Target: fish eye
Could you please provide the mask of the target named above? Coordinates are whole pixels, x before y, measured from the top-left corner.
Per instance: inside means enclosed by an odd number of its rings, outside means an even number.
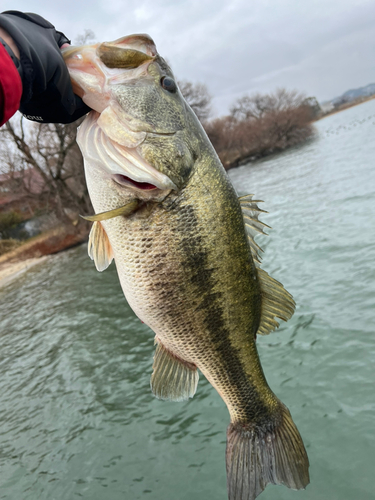
[[[175,93],[177,89],[176,82],[175,84],[174,80],[169,77],[163,77],[161,80],[161,86],[166,90],[171,93]]]

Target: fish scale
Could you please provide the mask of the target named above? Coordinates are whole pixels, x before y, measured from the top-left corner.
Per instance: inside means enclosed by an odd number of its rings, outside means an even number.
[[[103,223],[114,251],[116,264],[122,287],[129,304],[141,320],[149,325],[163,345],[182,359],[197,366],[224,399],[233,418],[243,421],[254,417],[254,410],[259,414],[260,400],[266,384],[255,347],[255,334],[259,325],[259,317],[253,304],[260,301],[260,292],[257,279],[248,279],[252,272],[255,278],[255,268],[250,256],[239,203],[235,194],[225,175],[221,176],[221,189],[225,204],[218,202],[220,195],[216,170],[214,174],[215,196],[205,196],[205,204],[194,207],[206,193],[206,188],[194,177],[180,195],[170,197],[161,204],[154,207],[150,216],[146,218],[136,214],[131,217],[118,217]],[[254,385],[257,383],[264,389],[254,398]],[[235,330],[233,351],[229,357],[231,342],[230,335]],[[212,173],[209,163],[206,174],[201,173],[207,181]],[[266,397],[273,402],[273,396],[270,392]]]
[[[282,484],[295,489],[302,489],[309,483],[308,460],[302,440],[287,408],[269,388],[261,366],[255,342],[257,334],[268,334],[278,326],[277,318],[288,320],[294,312],[294,301],[284,287],[260,268],[260,250],[253,237],[265,227],[258,219],[260,210],[250,195],[239,199],[203,129],[173,82],[173,74],[148,37],[134,35],[105,44],[105,52],[100,44],[71,50],[64,55],[75,86],[80,86],[84,99],[95,109],[80,127],[78,139],[84,158],[87,184],[96,215],[90,217],[94,222],[89,241],[89,254],[100,271],[104,270],[114,257],[122,289],[135,314],[154,331],[156,347],[151,382],[152,391],[158,398],[180,401],[193,397],[197,389],[199,370],[219,393],[228,408],[230,419],[227,435],[226,467],[229,500],[253,500],[269,483]],[[91,86],[96,71],[99,85]],[[90,79],[86,78],[87,61],[89,61]],[[166,77],[169,85],[163,86]],[[142,48],[144,55],[137,53]]]

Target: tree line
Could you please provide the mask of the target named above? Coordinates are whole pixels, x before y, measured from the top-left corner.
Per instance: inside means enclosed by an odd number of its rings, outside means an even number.
[[[231,107],[228,115],[210,120],[212,99],[205,85],[188,82],[179,82],[180,90],[202,123],[208,136],[226,169],[232,168],[241,164],[285,149],[303,142],[314,135],[312,122],[315,117],[314,111],[303,94],[294,90],[278,89],[273,93],[269,94],[256,93],[252,95],[245,95],[235,100]]]
[[[0,130],[0,172],[0,196],[4,197],[9,189],[14,193],[22,195],[23,202],[29,202],[30,212],[54,212],[59,220],[67,222],[73,220],[78,221],[78,214],[92,213],[92,209],[84,178],[83,160],[76,141],[76,133],[79,121],[69,125],[32,123],[25,126],[25,119],[20,115],[7,122]],[[313,135],[311,108],[306,105],[305,97],[299,92],[280,89],[271,94],[261,94],[245,95],[234,102],[227,117],[211,118],[212,98],[205,85],[181,80],[178,87],[204,127],[225,168],[231,168],[244,162],[282,150],[306,140]],[[0,213],[6,211],[6,204],[0,202]],[[42,185],[42,190],[34,187],[38,182]],[[5,175],[7,182],[1,182]],[[31,171],[35,172],[33,176],[29,175]]]

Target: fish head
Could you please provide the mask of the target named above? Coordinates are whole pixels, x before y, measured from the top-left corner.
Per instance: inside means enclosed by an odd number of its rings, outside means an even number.
[[[84,158],[91,158],[91,162],[84,162],[102,169],[102,175],[126,188],[141,190],[140,197],[160,196],[160,191],[172,190],[179,191],[186,185],[195,163],[200,134],[204,133],[196,117],[182,96],[170,67],[157,52],[154,42],[149,36],[144,34],[127,36],[115,41],[79,47],[69,47],[63,50],[63,56],[69,70],[74,90],[93,111],[80,127],[78,139]]]

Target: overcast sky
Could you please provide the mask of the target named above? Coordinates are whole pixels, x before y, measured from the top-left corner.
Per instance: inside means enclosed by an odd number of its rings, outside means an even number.
[[[86,29],[92,29],[98,41],[109,41],[131,33],[148,33],[154,40],[160,54],[168,60],[177,78],[206,83],[213,97],[216,114],[225,114],[234,99],[246,93],[271,91],[279,87],[299,90],[322,101],[338,96],[348,89],[375,83],[375,0],[232,0],[68,0],[57,2],[53,0],[0,0],[1,11],[10,9],[37,13],[46,18],[73,40]]]

